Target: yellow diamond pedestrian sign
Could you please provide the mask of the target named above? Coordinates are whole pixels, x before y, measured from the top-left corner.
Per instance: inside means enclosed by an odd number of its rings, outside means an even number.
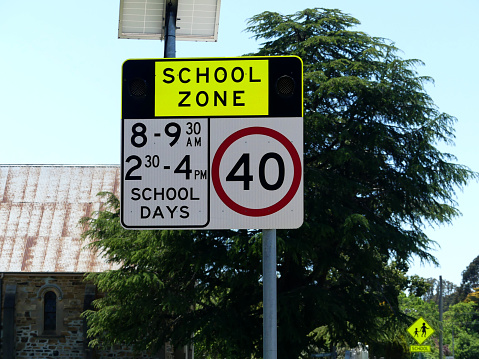
[[[418,344],[421,344],[435,332],[435,330],[421,317],[408,328],[408,333],[415,339]]]

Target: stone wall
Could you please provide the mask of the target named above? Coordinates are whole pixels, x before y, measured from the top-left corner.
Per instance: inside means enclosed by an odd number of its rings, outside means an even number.
[[[2,282],[2,312],[3,314],[7,286],[14,288],[15,298],[14,321],[10,327],[5,321],[7,317],[2,314],[2,348],[6,351],[9,345],[3,340],[10,337],[15,341],[11,345],[14,357],[20,359],[32,358],[55,357],[68,359],[109,358],[158,358],[171,359],[178,358],[178,355],[174,355],[171,347],[166,346],[164,352],[155,356],[145,354],[135,355],[128,347],[118,348],[113,348],[109,351],[88,349],[85,342],[83,320],[80,316],[84,309],[85,294],[89,292],[81,274],[61,274],[47,275],[42,273],[38,275],[32,274],[5,274]],[[43,328],[43,301],[42,294],[49,289],[57,293],[57,327],[55,332],[44,333]],[[14,328],[14,336],[4,332],[9,328]],[[5,353],[3,358],[7,359]]]

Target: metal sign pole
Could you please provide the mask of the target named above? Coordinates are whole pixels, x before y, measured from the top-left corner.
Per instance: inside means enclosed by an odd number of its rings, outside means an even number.
[[[262,244],[263,254],[263,359],[277,359],[277,304],[276,249],[276,229],[268,229],[263,231],[263,239]]]
[[[170,1],[166,8],[165,34],[165,38],[164,57],[167,58],[176,58],[176,10],[173,5]]]

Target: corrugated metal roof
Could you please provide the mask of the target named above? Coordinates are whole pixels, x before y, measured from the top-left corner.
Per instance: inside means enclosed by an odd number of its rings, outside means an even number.
[[[120,186],[120,166],[70,166],[34,165],[28,166],[0,165],[0,272],[98,272],[112,268],[102,258],[84,247],[86,243],[80,239],[82,228],[78,223],[80,219],[99,209],[101,205],[101,198],[96,195],[101,191],[109,191],[119,196]]]

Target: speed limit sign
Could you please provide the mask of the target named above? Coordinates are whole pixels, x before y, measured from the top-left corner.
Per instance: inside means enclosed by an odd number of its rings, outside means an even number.
[[[242,119],[242,123],[233,120],[228,126],[218,127],[215,131],[216,135],[212,141],[215,152],[211,167],[211,178],[215,192],[214,207],[218,209],[215,220],[221,223],[226,223],[234,217],[241,221],[247,222],[246,228],[295,228],[302,224],[303,217],[302,142],[302,118],[273,118],[263,119],[259,126],[257,119]]]
[[[123,87],[121,223],[125,228],[140,229],[154,228],[160,229],[297,228],[303,223],[303,159],[302,78],[302,66],[298,57],[254,58],[129,60],[124,64]]]

